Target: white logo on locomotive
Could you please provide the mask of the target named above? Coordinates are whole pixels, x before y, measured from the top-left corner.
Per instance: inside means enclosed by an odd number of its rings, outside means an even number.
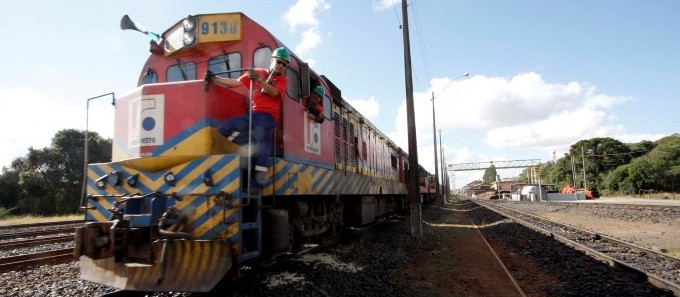
[[[129,106],[128,141],[128,147],[151,146],[163,145],[164,141],[164,94],[149,95],[131,100]]]
[[[307,116],[307,112],[305,112],[303,121],[304,125],[305,151],[319,155],[321,154],[320,147],[321,149],[320,128],[320,124]]]

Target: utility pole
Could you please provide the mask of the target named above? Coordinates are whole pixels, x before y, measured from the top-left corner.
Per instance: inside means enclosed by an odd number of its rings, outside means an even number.
[[[444,180],[443,183],[443,188],[442,192],[445,198],[445,199],[449,197],[451,185],[450,184],[450,179],[446,171],[445,170],[446,165],[444,152],[442,149],[441,155],[442,167],[443,171],[442,175]],[[440,137],[440,142],[441,140],[441,135]]]
[[[583,170],[584,186],[584,190],[587,190],[586,171],[585,161],[584,152],[584,147],[582,144],[582,158]]]
[[[433,145],[434,150],[434,154],[435,176],[435,190],[436,190],[435,194],[436,199],[439,204],[443,204],[440,194],[439,176],[439,172],[437,154],[437,139],[435,113],[435,105],[434,101],[435,99],[435,95],[432,91],[432,103],[433,125],[433,129],[434,147]],[[443,181],[443,174],[442,179]],[[441,141],[441,136],[440,139]]]
[[[447,202],[447,198],[448,196],[446,191],[445,190],[445,183],[448,179],[445,166],[444,157],[442,146],[442,142],[441,129],[439,129],[439,142],[441,166],[441,172],[442,188],[443,202],[445,203]]]
[[[423,237],[421,218],[421,211],[420,192],[418,176],[419,172],[415,119],[413,90],[411,61],[409,31],[407,7],[407,0],[402,1],[402,11],[403,23],[402,28],[404,47],[405,81],[407,110],[408,139],[409,155],[409,175],[408,180],[410,185],[409,190],[409,198],[411,206],[411,233],[413,237],[419,238]]]

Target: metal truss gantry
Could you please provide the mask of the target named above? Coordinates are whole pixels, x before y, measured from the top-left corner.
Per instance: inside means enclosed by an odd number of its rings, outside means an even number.
[[[447,164],[447,170],[449,174],[449,178],[452,183],[454,190],[455,188],[455,171],[463,171],[484,170],[488,168],[492,165],[497,169],[519,168],[534,167],[541,164],[541,159],[528,159],[526,160],[517,160],[499,161],[495,161],[479,162],[471,163]],[[536,175],[532,169],[532,177]]]
[[[530,159],[526,160],[520,160],[498,161],[492,161],[482,162],[470,163],[448,164],[448,171],[463,171],[480,170],[484,170],[488,168],[492,165],[497,169],[516,168],[522,168],[534,166],[539,165],[542,161],[539,159]]]

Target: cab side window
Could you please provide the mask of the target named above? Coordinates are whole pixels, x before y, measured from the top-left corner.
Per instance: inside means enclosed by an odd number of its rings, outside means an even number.
[[[237,52],[234,53],[224,54],[210,58],[208,62],[208,68],[211,72],[215,73],[219,73],[241,69],[242,65],[241,54]],[[236,71],[223,74],[219,74],[221,77],[236,78],[240,77],[241,73],[242,72]]]
[[[157,83],[158,81],[158,77],[155,71],[150,68],[148,68],[143,78],[142,79],[142,84],[148,84]]]
[[[167,77],[166,81],[169,82],[179,81],[194,80],[196,79],[196,64],[193,62],[185,62],[177,64],[168,67],[167,72]]]
[[[271,59],[272,51],[270,48],[266,47],[262,47],[255,50],[253,57],[253,67],[256,68],[263,68],[267,69],[269,68]]]
[[[323,102],[324,114],[325,118],[330,119],[332,119],[332,102],[330,98],[326,95],[325,97],[324,95]]]
[[[300,92],[300,84],[297,71],[296,73],[292,68],[287,68],[286,71],[286,75],[288,79],[288,84],[287,93],[290,98],[294,100],[299,102],[301,93]]]

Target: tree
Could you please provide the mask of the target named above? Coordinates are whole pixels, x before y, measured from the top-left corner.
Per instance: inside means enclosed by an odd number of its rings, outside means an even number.
[[[647,153],[635,158],[628,164],[623,165],[610,172],[606,177],[603,184],[607,191],[612,193],[616,192],[635,193],[642,189],[650,189],[666,191],[674,191],[676,183],[680,178],[680,135],[676,134],[660,139],[653,143],[643,141],[634,145],[628,145],[634,149],[639,149],[631,152],[631,155],[638,155],[641,151]]]
[[[2,167],[2,174],[0,174],[0,207],[11,208],[18,206],[20,194],[21,190],[19,186],[19,175],[21,171],[21,168],[25,167],[26,158],[16,158],[9,167]]]
[[[576,183],[583,184],[583,166],[583,156],[585,156],[585,171],[587,180],[586,182],[589,188],[600,188],[603,180],[608,173],[620,166],[629,163],[632,158],[630,148],[626,145],[619,141],[611,138],[593,138],[579,141],[570,147],[569,155],[574,157],[574,161],[578,171],[576,175]]]
[[[644,140],[637,143],[627,144],[631,152],[631,156],[632,158],[636,158],[644,155],[648,152],[652,150],[656,147],[656,143],[651,141]]]
[[[59,214],[76,212],[79,206],[83,174],[83,157],[84,131],[72,129],[66,129],[57,132],[53,138],[50,147],[39,149],[29,148],[29,152],[25,157],[16,159],[9,168],[3,168],[3,172],[0,176],[0,187],[3,183],[11,185],[4,191],[0,191],[0,203],[5,207],[19,206],[19,213],[24,214]],[[111,160],[111,140],[101,138],[96,132],[90,132],[88,139],[90,150],[89,162],[106,162]]]
[[[496,180],[497,172],[495,167],[492,163],[485,171],[483,177],[483,181],[486,183],[494,183]]]

